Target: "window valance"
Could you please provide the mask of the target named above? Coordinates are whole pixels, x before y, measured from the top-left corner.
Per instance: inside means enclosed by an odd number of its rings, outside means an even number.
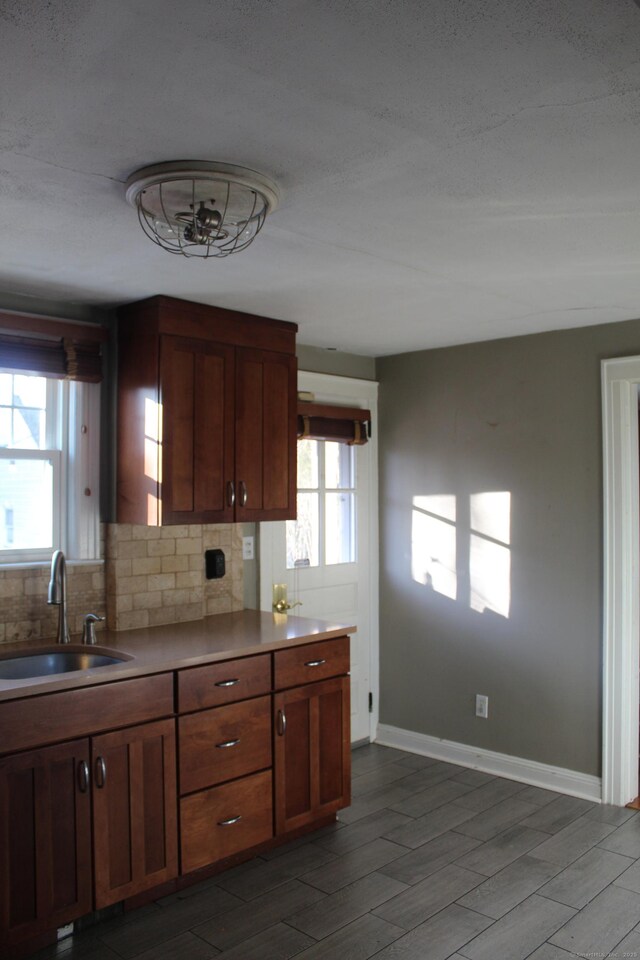
[[[107,340],[108,332],[105,327],[95,324],[75,323],[31,315],[0,312],[0,368],[17,372],[36,374],[54,378],[94,382],[102,381],[102,344]]]
[[[327,440],[354,445],[364,445],[370,437],[371,412],[366,409],[298,401],[298,439],[307,439]]]

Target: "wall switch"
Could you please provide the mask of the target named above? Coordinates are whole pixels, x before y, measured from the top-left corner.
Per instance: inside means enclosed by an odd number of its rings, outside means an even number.
[[[488,718],[488,696],[482,695],[476,695],[475,716],[486,719]]]
[[[254,560],[254,536],[246,536],[242,538],[242,554],[243,560]]]

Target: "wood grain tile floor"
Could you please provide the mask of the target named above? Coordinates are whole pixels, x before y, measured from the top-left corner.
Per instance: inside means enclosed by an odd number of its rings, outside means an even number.
[[[640,811],[608,807],[372,744],[353,751],[353,806],[342,812],[338,823],[252,860],[189,889],[128,914],[93,925],[36,955],[39,960],[234,960],[464,960],[562,960],[578,957],[640,960]]]

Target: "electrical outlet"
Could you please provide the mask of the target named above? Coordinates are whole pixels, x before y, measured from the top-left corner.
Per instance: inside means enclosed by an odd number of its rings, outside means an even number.
[[[254,560],[254,536],[246,536],[242,538],[242,554],[243,560]]]
[[[488,719],[488,696],[482,695],[476,695],[475,716],[481,718]]]

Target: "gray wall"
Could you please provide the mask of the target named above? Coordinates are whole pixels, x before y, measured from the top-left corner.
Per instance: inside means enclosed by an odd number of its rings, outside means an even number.
[[[381,723],[596,775],[600,774],[601,720],[602,522],[600,359],[607,357],[640,354],[640,320],[475,344],[378,359],[377,370],[380,382],[381,686]],[[469,496],[486,490],[510,492],[511,603],[508,617],[469,608]],[[412,498],[441,494],[457,497],[458,594],[454,600],[411,578]],[[489,720],[474,717],[475,694],[489,695]]]

